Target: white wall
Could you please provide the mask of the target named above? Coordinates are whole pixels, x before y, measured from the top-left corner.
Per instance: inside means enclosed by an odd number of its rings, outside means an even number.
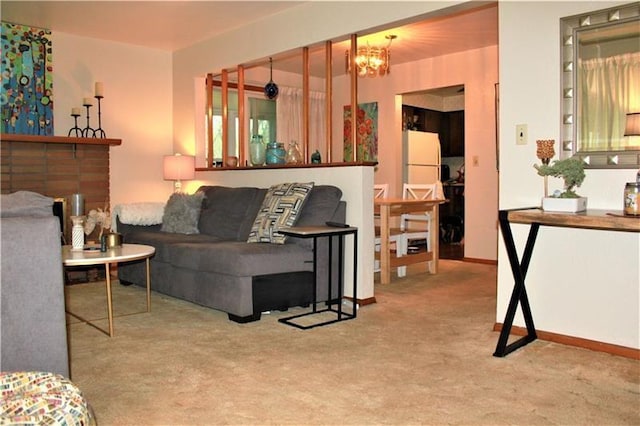
[[[527,278],[529,295],[535,326],[541,330],[640,349],[640,235],[631,233],[542,227],[540,231]],[[629,2],[501,2],[499,8],[500,74],[500,209],[540,205],[543,188],[541,179],[532,167],[537,161],[535,139],[560,139],[560,18]],[[634,180],[637,170],[588,170],[585,182],[579,190],[580,194],[588,197],[590,208],[622,209],[622,196],[625,182]],[[500,240],[496,322],[503,321],[513,283],[506,253]],[[528,145],[515,145],[515,124],[528,123]],[[525,242],[528,226],[516,225],[513,233],[520,251]],[[536,31],[523,31],[523,16],[532,27]],[[525,325],[519,314],[515,325]],[[557,188],[562,182],[555,182]]]
[[[105,92],[101,107],[102,126],[108,138],[122,139],[122,145],[110,147],[110,185],[112,206],[123,202],[166,200],[172,189],[172,183],[162,179],[162,156],[173,153],[171,110],[172,99],[171,88],[171,54],[163,51],[54,32],[53,40],[54,133],[58,136],[66,136],[73,123],[70,113],[72,107],[81,107],[83,97],[94,97],[94,82],[99,81],[104,83]],[[91,127],[97,127],[97,103],[94,98],[94,107],[90,109]],[[79,127],[86,127],[85,108],[79,120]]]

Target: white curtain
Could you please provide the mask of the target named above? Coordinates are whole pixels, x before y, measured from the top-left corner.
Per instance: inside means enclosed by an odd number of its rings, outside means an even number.
[[[285,87],[280,87],[279,94],[277,100],[277,130],[276,141],[284,143],[286,149],[291,141],[297,141],[301,151],[303,150],[302,129],[303,119],[302,114],[303,92],[301,88]],[[307,157],[308,161],[310,154],[317,149],[322,152],[325,145],[325,100],[326,98],[325,93],[311,91],[309,98],[310,120],[309,151]]]
[[[583,60],[579,62],[578,71],[579,102],[580,108],[578,112],[579,117],[578,138],[580,145],[580,150],[594,151],[609,150],[622,150],[628,143],[630,139],[624,137],[626,114],[630,112],[640,112],[640,52],[635,52],[608,57]]]

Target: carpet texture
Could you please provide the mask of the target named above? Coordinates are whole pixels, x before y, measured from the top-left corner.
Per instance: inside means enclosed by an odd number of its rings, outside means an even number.
[[[441,260],[439,275],[422,273],[419,265],[410,267],[406,278],[394,278],[389,285],[376,284],[376,304],[360,308],[357,319],[304,331],[279,323],[276,319],[304,311],[300,308],[266,315],[258,322],[241,325],[229,321],[224,313],[153,293],[151,313],[131,314],[145,311],[145,291],[139,287],[113,286],[115,317],[113,338],[69,316],[72,379],[93,406],[100,425],[212,425],[224,424],[367,425],[374,424],[407,425],[417,424],[630,425],[640,425],[640,362],[629,359],[538,340],[502,359],[492,356],[499,333],[491,331],[495,318],[496,266]],[[107,317],[104,285],[94,283],[67,287],[68,309],[88,319]],[[106,318],[95,322],[106,330]]]

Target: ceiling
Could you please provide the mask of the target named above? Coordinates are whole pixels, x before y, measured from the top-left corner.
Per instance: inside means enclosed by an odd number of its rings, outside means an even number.
[[[38,27],[75,35],[119,42],[169,51],[174,51],[240,27],[305,3],[300,1],[55,1],[14,1],[2,0],[0,4],[3,21]],[[391,46],[392,65],[498,44],[498,18],[497,3],[480,3],[478,8],[379,31],[359,38],[358,43],[376,45],[386,44],[385,35],[397,35]],[[301,69],[300,60],[284,53],[280,58],[274,57],[274,69],[293,71]],[[324,59],[314,61],[314,55],[324,58],[323,49],[310,50],[311,75],[324,76]],[[334,53],[348,50],[349,40],[334,43]],[[344,61],[334,60],[334,75],[345,73]]]
[[[50,1],[3,0],[0,5],[2,21],[27,25],[82,36],[131,44],[169,51],[174,51],[280,12],[285,9],[296,7],[305,2],[287,1]]]

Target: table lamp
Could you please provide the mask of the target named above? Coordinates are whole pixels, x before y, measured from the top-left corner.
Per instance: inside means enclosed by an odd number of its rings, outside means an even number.
[[[195,178],[195,156],[184,155],[178,154],[165,156],[163,166],[163,176],[165,180],[174,180],[174,192],[177,193],[181,192],[182,180],[191,180]]]

